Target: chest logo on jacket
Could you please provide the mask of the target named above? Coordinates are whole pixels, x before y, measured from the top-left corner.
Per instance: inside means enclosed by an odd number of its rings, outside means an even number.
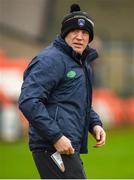
[[[70,78],[74,78],[76,76],[76,72],[72,70],[71,70],[67,72],[67,77]]]

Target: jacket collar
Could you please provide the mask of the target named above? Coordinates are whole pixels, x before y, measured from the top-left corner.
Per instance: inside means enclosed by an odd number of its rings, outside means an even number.
[[[72,48],[72,47],[69,46],[60,35],[54,40],[53,45],[54,43],[54,47],[55,46],[62,51],[70,56],[76,61],[80,64],[80,61],[85,62],[85,61],[90,62],[94,60],[98,57],[98,54],[96,50],[92,48],[91,49],[88,45],[87,47],[81,56],[80,54],[79,54],[75,52]]]

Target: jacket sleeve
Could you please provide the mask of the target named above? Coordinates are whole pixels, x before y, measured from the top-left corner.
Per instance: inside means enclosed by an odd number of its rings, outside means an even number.
[[[19,107],[22,112],[29,122],[37,131],[41,137],[47,139],[53,143],[57,141],[62,135],[61,130],[55,120],[50,117],[46,107],[45,105],[47,102],[49,96],[52,91],[57,85],[63,76],[64,72],[64,66],[63,62],[60,61],[55,58],[43,57],[43,59],[39,59],[39,57],[36,57],[30,64],[25,72],[24,77],[24,81],[22,85],[21,92],[19,99]]]
[[[90,119],[89,128],[89,132],[93,133],[92,132],[93,128],[95,125],[99,125],[102,126],[102,123],[98,114],[94,111],[92,107],[91,106],[90,115]]]

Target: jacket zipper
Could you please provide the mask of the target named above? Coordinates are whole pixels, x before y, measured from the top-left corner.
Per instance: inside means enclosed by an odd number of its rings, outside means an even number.
[[[89,104],[89,86],[90,86],[88,82],[88,74],[87,69],[83,64],[80,58],[80,63],[84,73],[86,82],[87,94],[87,107]],[[86,111],[87,111],[87,110],[86,109]]]
[[[88,106],[89,104],[91,109],[92,99],[92,86],[91,77],[89,77],[87,66],[87,62],[85,62],[85,64],[84,68],[86,72],[85,71],[86,75],[87,82],[88,96]],[[89,91],[90,89],[91,91],[91,96],[90,98]]]

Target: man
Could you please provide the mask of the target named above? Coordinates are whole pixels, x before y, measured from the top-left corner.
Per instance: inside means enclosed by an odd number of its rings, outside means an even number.
[[[48,179],[84,179],[86,178],[80,157],[80,153],[87,153],[88,130],[94,136],[97,142],[95,146],[98,147],[102,146],[105,142],[105,133],[102,127],[102,123],[98,116],[92,107],[92,74],[90,65],[91,61],[97,58],[97,52],[87,45],[93,40],[94,33],[93,32],[94,23],[85,12],[80,11],[80,7],[76,4],[72,4],[70,13],[63,19],[62,24],[61,33],[52,44],[46,48],[32,60],[24,74],[24,80],[19,101],[19,107],[29,122],[29,136],[30,140],[29,143],[31,152],[32,150],[33,157],[41,178]],[[60,153],[66,170],[63,173],[50,156],[56,151]]]

